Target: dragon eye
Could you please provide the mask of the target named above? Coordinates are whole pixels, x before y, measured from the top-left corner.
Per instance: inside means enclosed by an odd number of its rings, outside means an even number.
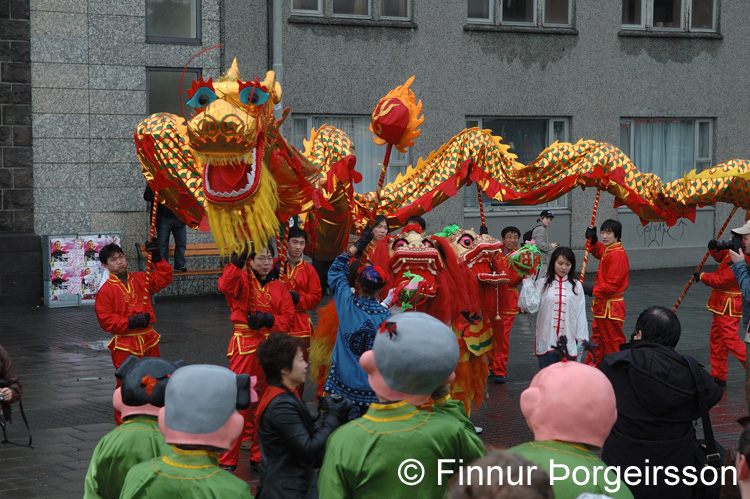
[[[459,240],[458,243],[464,247],[468,248],[472,245],[474,240],[470,235],[466,234],[467,235],[463,235]]]
[[[187,105],[193,108],[198,108],[205,107],[217,99],[217,97],[213,90],[207,87],[199,87],[195,92],[192,97],[187,103]]]
[[[265,104],[268,100],[269,94],[265,92],[259,88],[254,86],[248,86],[241,90],[239,94],[239,99],[243,104],[248,105],[260,105]]]
[[[408,242],[404,239],[399,239],[395,241],[392,246],[393,249],[397,249],[408,245]]]
[[[427,239],[426,239],[422,241],[422,243],[424,246],[434,248],[434,246],[433,242]]]

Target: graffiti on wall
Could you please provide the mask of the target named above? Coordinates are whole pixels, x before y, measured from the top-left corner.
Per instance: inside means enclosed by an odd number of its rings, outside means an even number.
[[[636,225],[636,232],[639,239],[642,238],[645,247],[660,247],[665,245],[665,242],[681,240],[685,234],[687,222],[681,219],[673,226],[668,226],[663,222],[651,222],[644,226],[640,224]]]

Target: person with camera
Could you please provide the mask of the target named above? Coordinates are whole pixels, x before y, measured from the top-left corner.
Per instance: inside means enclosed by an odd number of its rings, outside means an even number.
[[[23,390],[22,384],[19,378],[15,373],[11,359],[4,347],[0,345],[0,402],[4,405],[14,403],[20,400]]]
[[[713,313],[712,323],[710,331],[710,353],[711,375],[719,386],[725,387],[727,378],[727,361],[729,352],[742,363],[744,369],[746,362],[746,347],[738,335],[738,329],[742,312],[742,297],[737,282],[731,268],[732,262],[727,250],[732,249],[734,243],[725,241],[718,241],[713,239],[707,244],[712,256],[720,264],[716,272],[694,272],[694,280],[712,288],[706,307]]]
[[[750,220],[741,227],[732,230],[733,242],[734,249],[729,249],[728,253],[732,261],[731,268],[737,281],[739,289],[742,295],[742,318],[738,332],[740,336],[746,344],[746,353],[750,352],[750,335],[748,335],[748,324],[750,321],[750,271],[748,267],[747,255],[750,255]],[[748,404],[748,408],[750,411],[750,370],[746,364],[745,391],[745,397]]]
[[[284,333],[274,333],[259,345],[257,352],[258,360],[264,372],[268,384],[256,411],[256,422],[263,459],[256,499],[281,498],[287,499],[317,497],[315,469],[321,465],[328,436],[346,421],[351,404],[347,399],[339,395],[321,398],[319,404],[320,415],[317,424],[295,389],[305,382],[308,367],[303,355],[304,339]]]

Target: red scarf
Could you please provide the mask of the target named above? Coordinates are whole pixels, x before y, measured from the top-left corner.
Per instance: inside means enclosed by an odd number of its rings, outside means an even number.
[[[286,393],[291,393],[300,398],[296,391],[297,390],[292,390],[287,387],[284,388],[272,385],[267,385],[259,402],[259,404],[256,410],[255,421],[256,427],[260,428],[260,423],[263,413],[272,400],[279,395]]]

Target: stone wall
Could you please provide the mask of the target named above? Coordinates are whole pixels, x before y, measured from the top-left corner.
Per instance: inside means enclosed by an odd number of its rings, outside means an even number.
[[[134,242],[146,240],[149,227],[148,206],[142,197],[145,183],[137,157],[133,137],[137,125],[147,114],[147,67],[182,68],[191,57],[204,49],[220,43],[220,0],[201,0],[201,44],[146,43],[145,1],[126,0],[31,0],[31,77],[33,94],[32,119],[34,134],[34,228],[39,235],[87,232],[122,232],[126,256],[134,258]],[[202,68],[204,77],[216,77],[220,71],[221,50],[212,50],[192,60],[189,67]],[[207,236],[190,231],[189,243],[210,240]]]

